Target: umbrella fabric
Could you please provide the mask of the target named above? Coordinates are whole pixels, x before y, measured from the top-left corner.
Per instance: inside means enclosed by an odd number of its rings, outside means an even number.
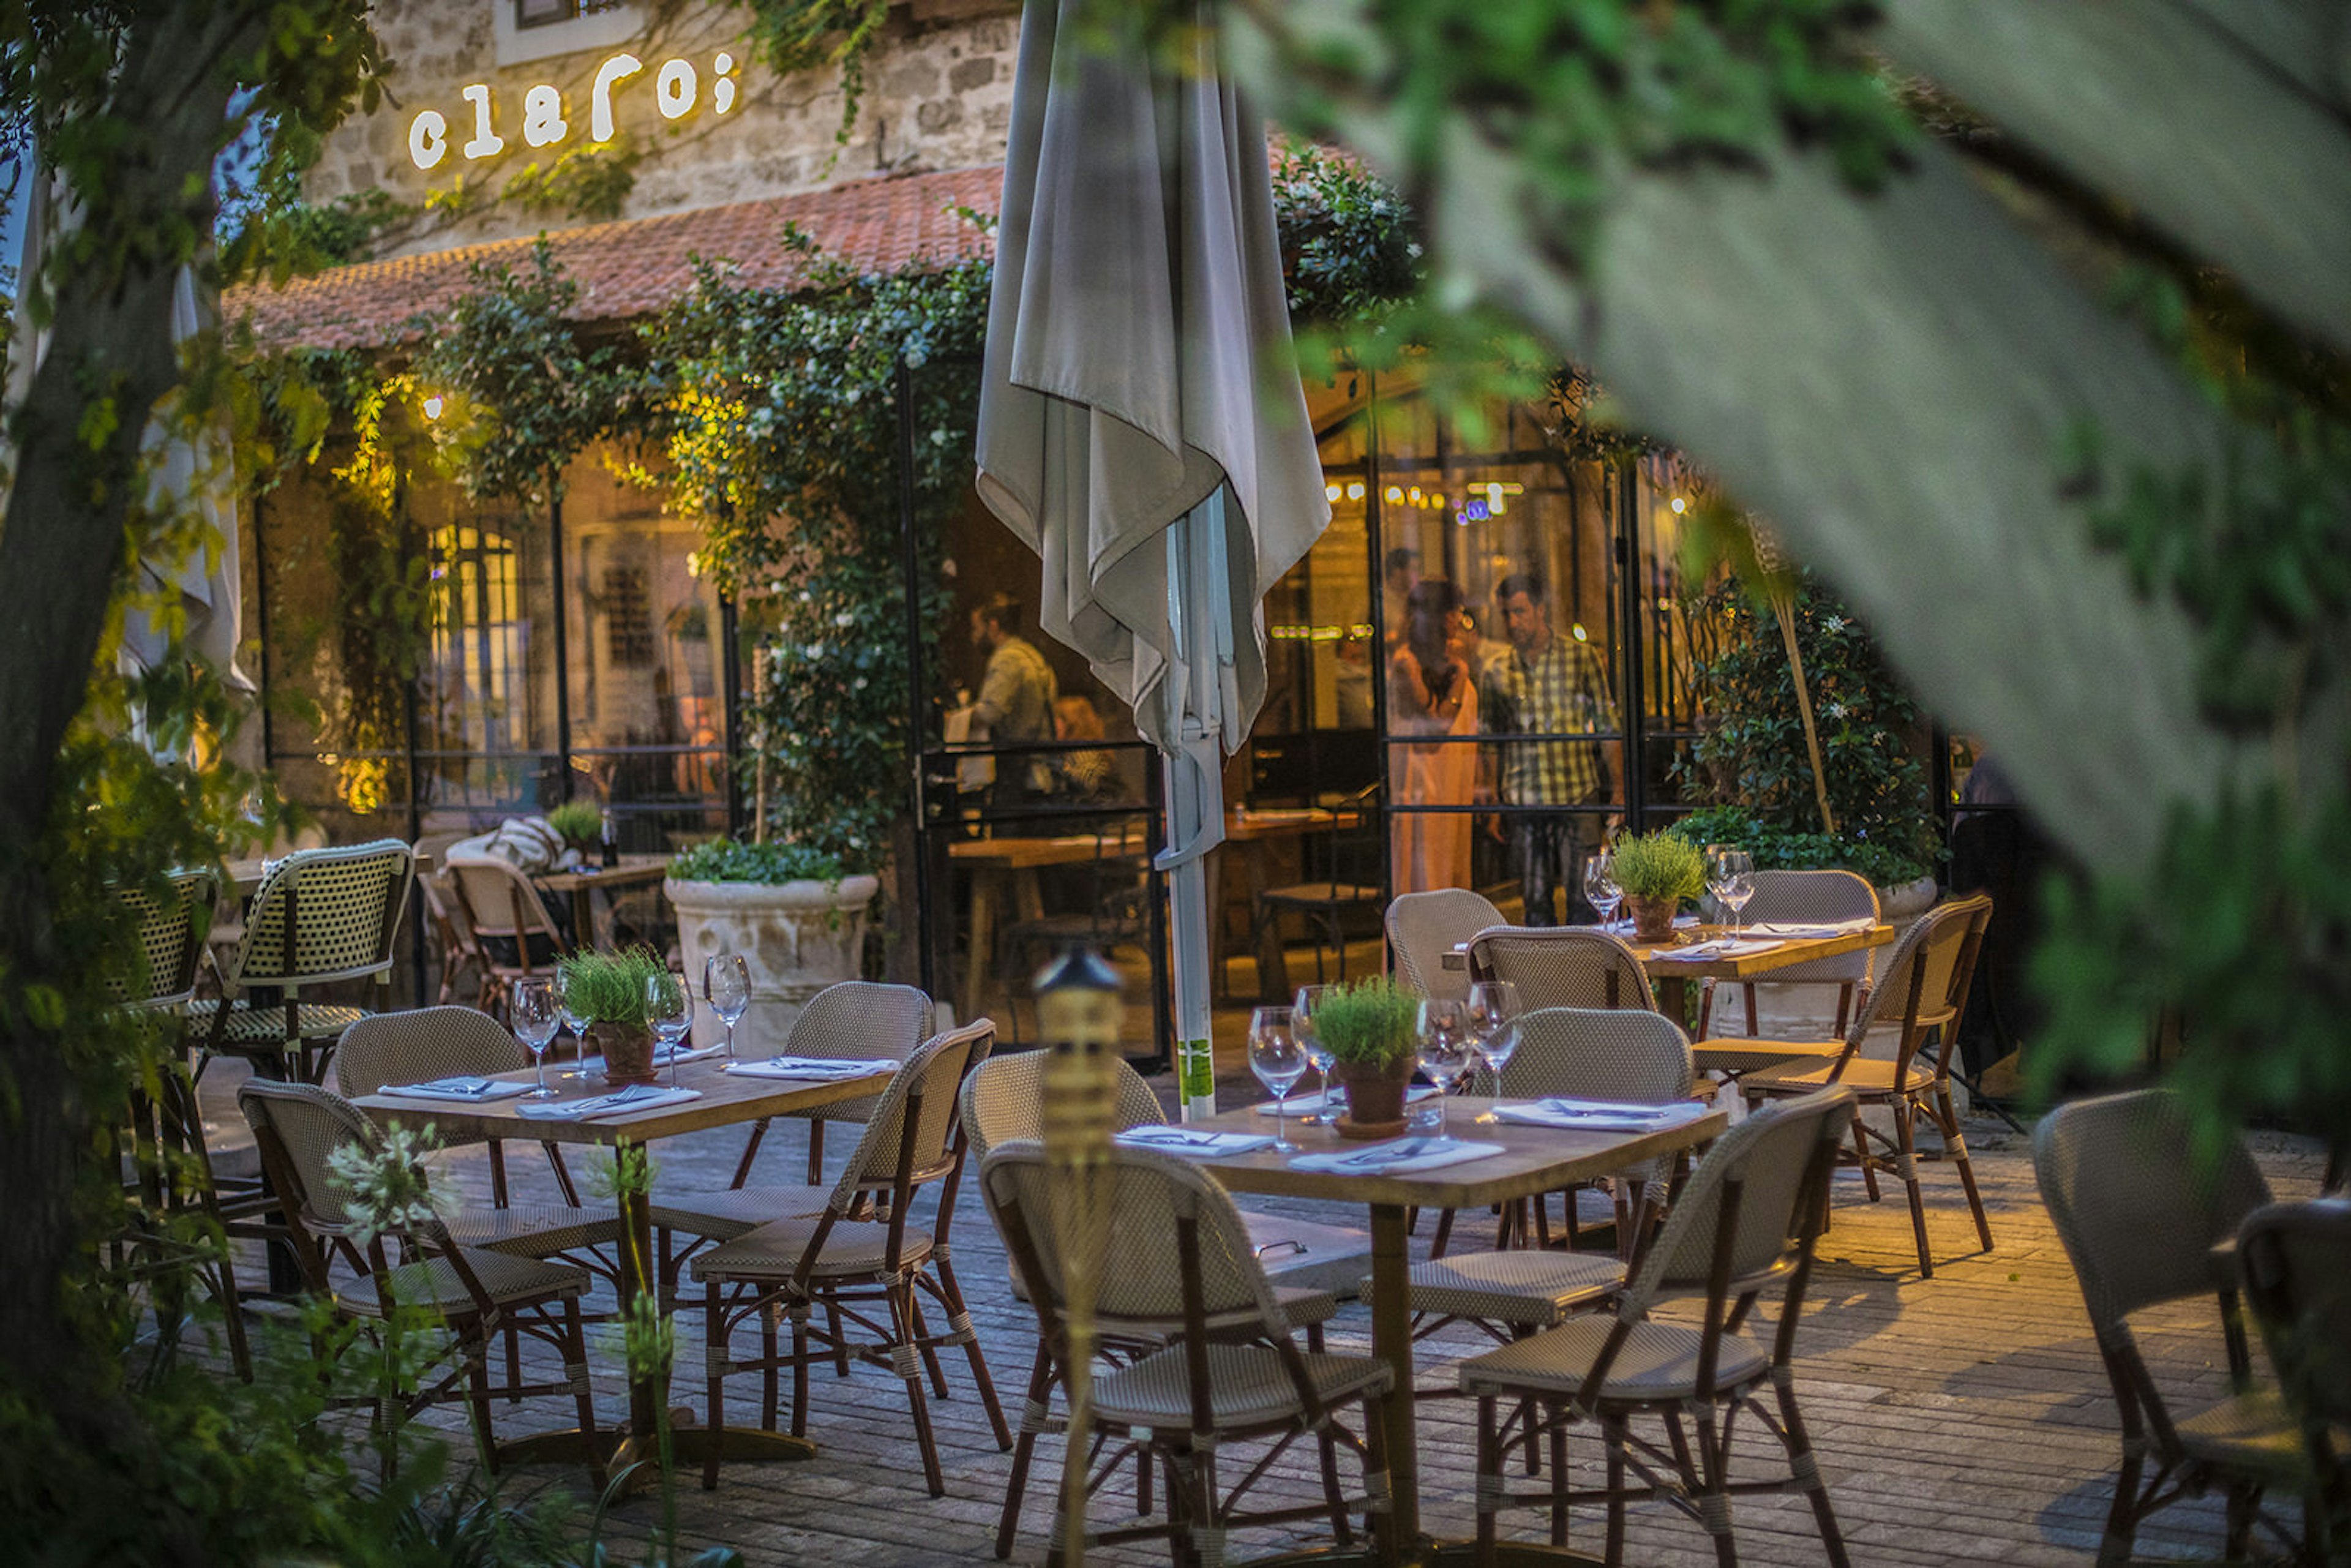
[[[1098,679],[1132,706],[1140,732],[1174,751],[1162,685],[1186,682],[1170,628],[1167,527],[1228,483],[1239,525],[1228,524],[1220,592],[1236,632],[1230,664],[1215,674],[1222,745],[1229,752],[1246,738],[1266,691],[1262,592],[1305,554],[1331,516],[1290,343],[1262,122],[1214,71],[1213,32],[1202,9],[1195,68],[1178,76],[1156,68],[1139,40],[1104,52],[1100,29],[1081,42],[1071,17],[1082,0],[1030,0],[1024,11],[978,423],[978,490],[985,502],[1044,562],[1038,624],[1085,656]],[[1196,657],[1216,659],[1213,639],[1200,638]]]

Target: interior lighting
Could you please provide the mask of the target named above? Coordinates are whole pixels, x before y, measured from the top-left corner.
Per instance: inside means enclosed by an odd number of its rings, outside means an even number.
[[[1503,515],[1505,511],[1504,497],[1507,492],[1504,486],[1497,481],[1484,486],[1486,493],[1486,503],[1489,515],[1496,516]],[[1511,486],[1512,491],[1519,486]]]
[[[1342,486],[1335,483],[1326,484],[1326,497],[1331,501],[1335,502],[1342,498],[1343,491]]]
[[[423,411],[427,420],[439,420],[444,411],[444,398],[437,393],[426,396],[423,402]]]
[[[1399,486],[1389,486],[1384,492],[1384,499],[1392,504],[1401,503],[1405,497],[1403,489]]]
[[[1670,502],[1672,511],[1677,514],[1682,514],[1687,511],[1687,504],[1685,498],[1678,497],[1674,497]]]
[[[1578,622],[1572,626],[1572,633],[1575,640],[1581,643],[1588,643],[1590,639],[1585,626],[1582,622]]]
[[[1416,486],[1410,488],[1408,494],[1408,499],[1413,506],[1420,506],[1423,501],[1423,491]]]
[[[1362,481],[1350,482],[1346,487],[1346,497],[1352,501],[1362,501],[1366,494],[1366,486]]]

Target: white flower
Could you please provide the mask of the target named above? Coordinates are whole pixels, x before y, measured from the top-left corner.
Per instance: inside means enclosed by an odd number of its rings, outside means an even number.
[[[845,611],[836,614],[832,622],[838,627],[846,628],[853,624],[854,617],[852,612]]]
[[[1848,711],[1844,704],[1839,703],[1830,703],[1823,710],[1828,718],[1841,720],[1846,716]]]
[[[1841,632],[1847,627],[1847,621],[1840,615],[1831,615],[1823,621],[1824,629],[1832,632]]]
[[[824,645],[820,643],[812,643],[806,645],[803,650],[804,655],[810,660],[820,658],[824,653]]]

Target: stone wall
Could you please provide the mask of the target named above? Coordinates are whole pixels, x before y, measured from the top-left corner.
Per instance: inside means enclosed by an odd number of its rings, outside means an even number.
[[[623,53],[642,63],[608,92],[615,149],[635,150],[634,183],[615,216],[640,217],[790,193],[843,180],[994,163],[1003,156],[1019,16],[1013,0],[921,0],[896,5],[866,64],[866,94],[848,143],[836,144],[844,102],[838,69],[780,76],[750,56],[740,6],[653,0],[548,28],[516,29],[513,0],[378,0],[374,23],[393,66],[386,99],[372,115],[356,115],[331,137],[308,186],[314,201],[378,188],[423,213],[386,232],[381,255],[413,254],[593,221],[505,199],[489,202],[527,169],[589,150],[599,68]],[[681,105],[691,70],[693,106],[667,118],[656,83],[672,59],[669,108]],[[526,94],[550,87],[560,100],[541,93],[531,141],[526,138]],[[465,92],[486,86],[490,138],[478,137],[481,106]],[[412,140],[439,153],[430,171],[417,167]],[[419,115],[438,115],[441,130],[418,129]]]

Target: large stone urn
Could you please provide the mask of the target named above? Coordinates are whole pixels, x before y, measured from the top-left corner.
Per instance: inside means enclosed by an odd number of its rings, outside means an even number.
[[[752,1000],[735,1031],[739,1054],[764,1057],[780,1051],[790,1025],[809,998],[831,983],[859,977],[869,905],[881,886],[874,875],[852,875],[836,883],[810,880],[773,883],[667,880],[664,890],[675,909],[684,967],[699,998],[706,958],[723,953],[741,954],[750,973]],[[726,1026],[706,1006],[697,1004],[694,1034],[696,1046],[716,1045],[726,1040]]]

